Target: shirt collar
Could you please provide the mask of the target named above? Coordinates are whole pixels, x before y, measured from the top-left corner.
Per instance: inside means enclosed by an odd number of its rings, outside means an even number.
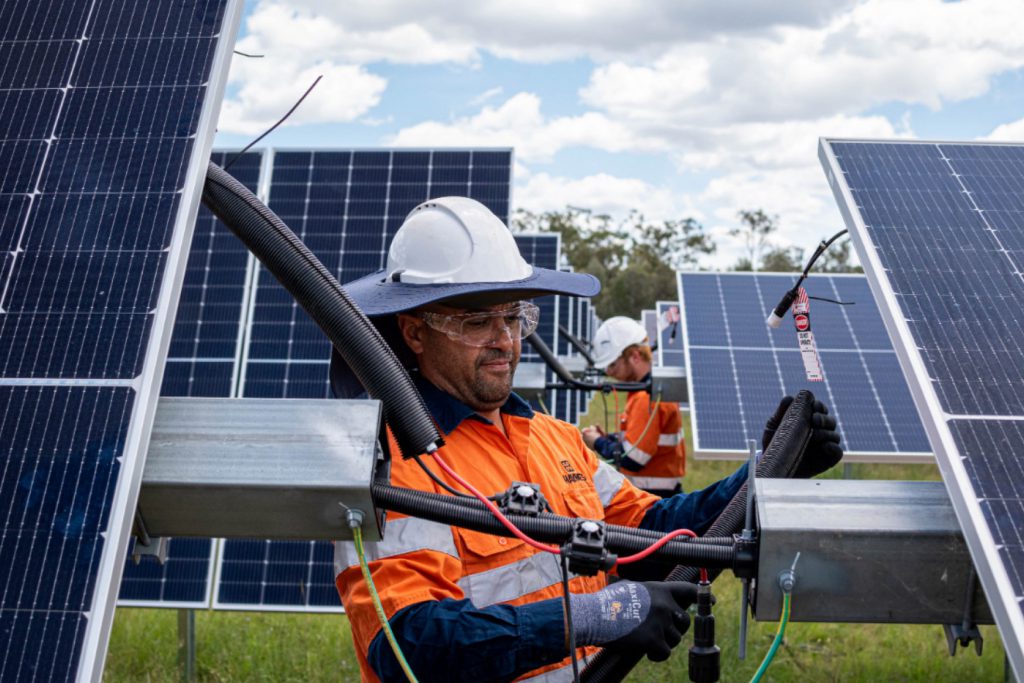
[[[418,372],[412,372],[411,375],[423,398],[429,412],[446,436],[453,431],[467,418],[474,419],[487,424],[492,423],[462,402],[436,386],[426,379]],[[530,406],[523,398],[512,392],[500,411],[514,416],[532,419],[534,412]]]

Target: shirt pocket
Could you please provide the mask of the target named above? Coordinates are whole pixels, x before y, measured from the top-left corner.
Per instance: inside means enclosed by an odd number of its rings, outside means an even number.
[[[562,494],[565,505],[571,516],[594,520],[604,520],[604,510],[597,492],[592,488],[574,488],[566,490]]]

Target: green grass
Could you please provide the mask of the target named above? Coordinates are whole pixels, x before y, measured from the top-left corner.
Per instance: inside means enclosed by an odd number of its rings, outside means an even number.
[[[971,650],[949,658],[940,626],[790,623],[784,643],[763,680],[779,682],[802,681],[916,681],[961,683],[1004,680],[1004,654],[995,627],[981,627],[985,641],[983,657],[976,657]],[[320,615],[199,611],[196,616],[198,680],[211,682],[242,681],[358,681],[358,668],[346,617],[339,615]],[[107,683],[132,682],[172,683],[179,680],[177,664],[177,614],[174,610],[117,609],[105,674]],[[737,660],[740,584],[727,572],[715,584],[717,641],[722,650],[722,681],[749,681],[773,639],[778,624],[749,622],[747,661]],[[657,664],[644,660],[628,679],[637,683],[688,681],[686,638],[668,662]],[[850,467],[852,477],[870,479],[936,480],[940,478],[934,465],[877,465],[857,464]],[[695,460],[690,457],[684,486],[689,490],[700,488],[732,472],[737,463]],[[604,422],[600,400],[596,400],[580,424]],[[826,476],[842,476],[839,468]]]

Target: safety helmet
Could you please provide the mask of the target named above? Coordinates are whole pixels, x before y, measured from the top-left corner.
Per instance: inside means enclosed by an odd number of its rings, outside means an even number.
[[[648,337],[645,327],[637,321],[625,316],[615,316],[603,322],[595,333],[592,343],[592,354],[594,366],[601,369],[605,369],[620,357],[626,348],[636,344],[648,343]]]
[[[420,284],[465,283],[495,281],[506,282],[524,279],[533,274],[533,269],[522,257],[511,233],[500,219],[479,202],[465,197],[444,197],[419,204],[408,216],[395,237],[390,248],[385,271],[387,279],[396,282]]]
[[[367,316],[373,317],[398,313],[436,302],[469,297],[489,297],[492,301],[534,297],[547,294],[562,294],[572,296],[593,296],[600,291],[599,281],[589,274],[565,272],[530,266],[522,257],[512,234],[501,220],[479,201],[463,197],[443,197],[422,203],[410,212],[394,237],[389,252],[385,269],[343,285],[346,292]]]

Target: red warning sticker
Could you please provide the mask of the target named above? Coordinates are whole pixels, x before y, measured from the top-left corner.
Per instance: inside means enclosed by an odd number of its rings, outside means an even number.
[[[794,320],[797,331],[805,331],[809,329],[810,325],[808,316],[804,314],[794,314]]]

